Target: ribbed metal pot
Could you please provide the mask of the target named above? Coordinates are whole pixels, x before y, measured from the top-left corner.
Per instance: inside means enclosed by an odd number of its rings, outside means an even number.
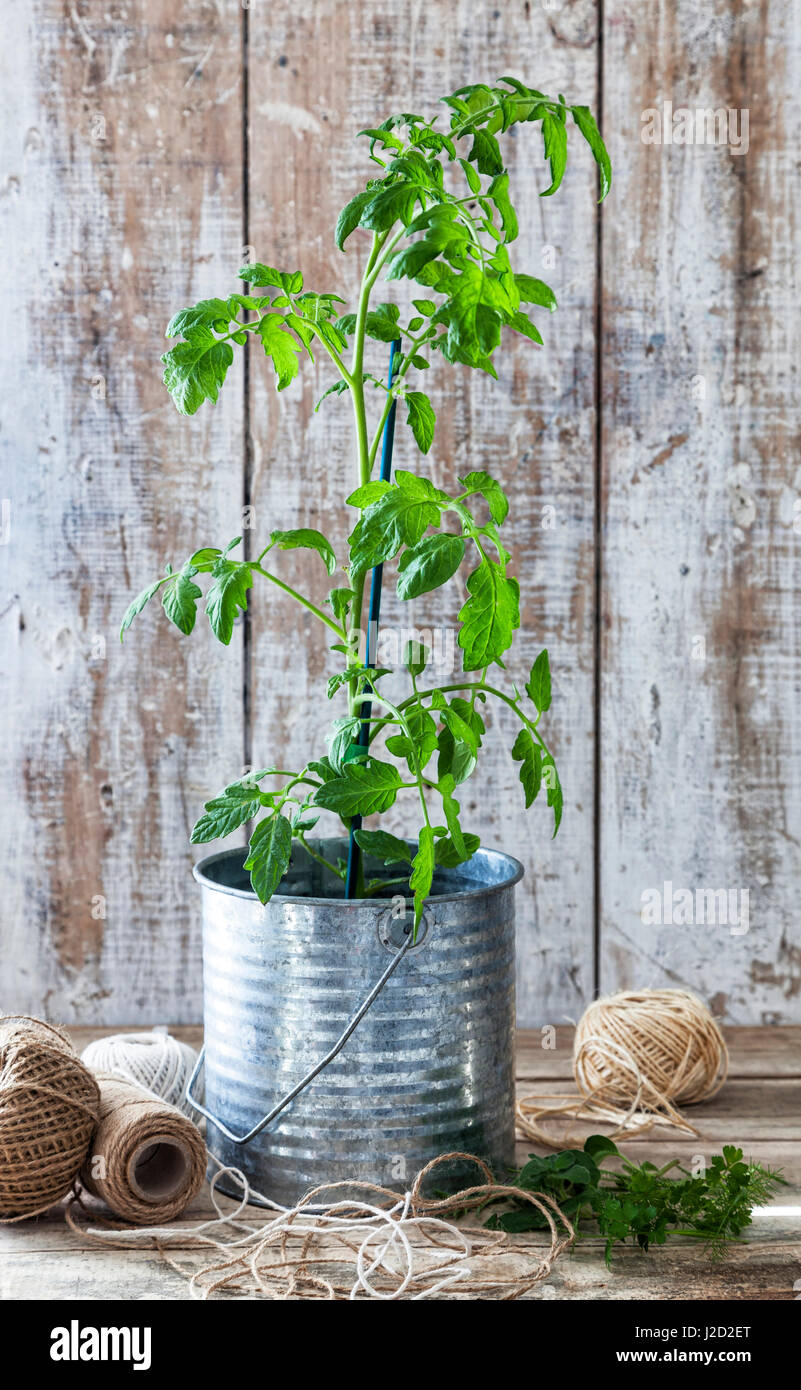
[[[507,854],[482,849],[456,870],[437,870],[420,934],[338,1056],[277,1119],[245,1146],[233,1143],[209,1122],[207,1146],[220,1161],[243,1171],[254,1188],[273,1200],[290,1205],[314,1185],[356,1178],[402,1190],[424,1164],[442,1152],[458,1150],[484,1157],[497,1176],[512,1165],[514,1152],[515,888],[524,870]],[[409,926],[389,886],[384,897],[344,901],[341,882],[298,848],[280,891],[263,907],[250,889],[241,848],[209,856],[194,868],[203,889],[205,1104],[234,1134],[244,1134],[266,1114],[336,1042],[351,1016],[385,970]],[[446,1188],[475,1178],[475,1170],[455,1165],[449,1175],[437,1170],[435,1186]],[[347,854],[345,840],[311,842],[330,859]],[[367,858],[366,875],[389,877],[389,871]]]

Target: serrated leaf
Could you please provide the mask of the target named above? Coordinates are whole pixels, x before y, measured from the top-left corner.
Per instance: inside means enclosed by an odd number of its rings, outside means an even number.
[[[171,622],[183,633],[188,635],[194,628],[196,617],[196,601],[203,596],[201,589],[193,582],[194,568],[191,563],[168,581],[163,593],[162,602],[164,610]]]
[[[539,712],[546,712],[551,706],[551,676],[547,649],[543,649],[536,658],[532,666],[530,676],[525,688],[527,693]]]
[[[394,863],[411,862],[411,851],[406,842],[383,830],[373,831],[359,829],[354,832],[354,837],[358,845],[364,852],[382,860],[384,864],[388,866]]]
[[[403,485],[403,477],[414,478],[400,469],[396,475],[401,485],[392,486],[376,501],[368,505],[350,538],[351,548],[351,578],[391,558],[405,545],[415,547],[428,527],[438,524],[443,506],[442,495],[426,479],[413,479],[418,486],[413,489]]]
[[[478,739],[472,724],[462,718],[461,714],[451,705],[446,705],[440,712],[441,721],[450,731],[456,741],[465,744],[473,755],[477,755],[478,747]]]
[[[318,399],[314,407],[315,414],[324,400],[331,395],[340,395],[348,390],[348,385],[344,380],[340,380],[328,387]]]
[[[509,175],[504,171],[493,178],[487,189],[487,195],[495,204],[501,219],[504,236],[504,242],[508,243],[516,239],[519,230],[517,217],[509,196]]]
[[[547,753],[542,760],[542,767],[543,779],[547,788],[547,805],[552,808],[554,816],[554,823],[553,838],[557,834],[561,821],[563,809],[563,794],[561,785],[553,756]]]
[[[476,756],[467,745],[456,739],[446,725],[440,732],[438,737],[439,755],[437,767],[437,774],[439,781],[448,774],[452,775],[455,785],[460,785],[472,775],[476,765]]]
[[[337,776],[341,775],[345,760],[345,756],[350,746],[358,737],[361,727],[360,721],[354,715],[345,717],[334,720],[329,730],[327,737],[328,754],[329,760]]]
[[[588,107],[579,105],[570,108],[575,123],[589,145],[599,170],[600,202],[606,197],[611,187],[612,172],[611,163],[604,143],[594,118]]]
[[[188,563],[191,566],[198,569],[204,566],[213,565],[221,554],[220,549],[215,547],[204,547],[194,552]]]
[[[129,606],[123,617],[120,629],[120,641],[123,641],[124,635],[137,615],[141,612],[149,601],[158,591],[165,580],[161,578],[152,583],[139,593]]]
[[[483,470],[477,470],[471,472],[459,479],[460,484],[469,495],[479,494],[483,496],[487,502],[492,519],[498,526],[503,523],[508,513],[509,504],[505,494],[499,483],[493,477]]]
[[[257,262],[240,268],[238,272],[238,277],[255,287],[266,287],[271,286],[283,288],[281,274],[276,268]]]
[[[215,636],[225,645],[230,644],[235,619],[247,606],[247,590],[252,584],[252,573],[248,563],[219,559],[212,572],[213,582],[207,594],[205,609]]]
[[[407,408],[407,420],[420,450],[424,454],[428,452],[433,441],[436,419],[435,413],[428,397],[423,392],[406,392],[404,397]]]
[[[526,809],[533,803],[540,789],[542,778],[542,762],[540,748],[527,728],[519,731],[512,750],[512,758],[521,763],[519,778],[524,790]]]
[[[353,230],[358,226],[363,210],[375,195],[375,189],[365,189],[354,196],[341,211],[337,221],[335,233],[335,242],[340,251],[344,251],[344,243]]]
[[[346,499],[346,504],[363,509],[367,508],[392,489],[392,484],[384,479],[374,479],[354,490]]]
[[[400,775],[394,765],[371,758],[365,762],[352,762],[344,764],[341,776],[327,783],[315,792],[314,804],[337,813],[345,820],[357,815],[365,816],[375,813],[384,813],[394,802],[401,783]]]
[[[161,357],[164,367],[163,380],[179,412],[185,415],[194,414],[205,400],[215,402],[233,358],[231,343],[219,341],[209,327],[198,326],[185,329],[186,341],[177,344]]]
[[[519,627],[519,586],[516,580],[507,578],[499,565],[485,558],[467,580],[468,599],[458,615],[462,624],[457,641],[464,652],[464,671],[471,671],[499,661],[503,653],[511,646],[513,631]]]
[[[336,618],[341,621],[347,616],[350,603],[354,596],[354,589],[343,587],[330,590],[327,597]]]
[[[409,731],[409,737],[404,733],[392,735],[386,740],[387,749],[394,757],[405,758],[411,770],[416,772],[416,759],[419,764],[420,769],[424,769],[438,746],[436,727],[431,715],[417,702],[410,706],[405,712],[406,723]]]
[[[299,367],[298,360],[299,346],[291,334],[285,327],[285,321],[283,315],[271,313],[261,319],[255,327],[255,331],[262,343],[265,353],[273,364],[277,379],[276,384],[278,392],[284,389],[298,373]]]
[[[516,273],[513,278],[521,301],[538,305],[548,308],[551,313],[557,309],[557,302],[553,291],[546,283],[541,280],[523,273]]]
[[[461,860],[466,859],[468,854],[463,833],[459,822],[460,804],[453,795],[455,784],[452,774],[447,774],[439,781],[439,791],[442,798],[444,812],[449,832],[455,851]]]
[[[275,892],[289,865],[292,846],[292,828],[288,819],[278,812],[258,823],[250,840],[249,855],[243,866],[250,871],[252,886],[262,904],[268,902]]]
[[[191,836],[191,844],[203,843],[226,836],[257,815],[262,808],[263,802],[258,787],[246,782],[232,784],[216,797],[205,803],[205,810],[194,826]]]
[[[503,169],[503,162],[498,143],[494,136],[486,130],[478,128],[473,131],[473,142],[468,157],[469,161],[476,164],[479,174],[499,175]]]
[[[462,537],[449,534],[440,533],[423,539],[414,547],[404,550],[400,558],[397,586],[398,596],[404,600],[411,600],[446,583],[458,569],[464,556],[465,545]]]
[[[335,553],[331,544],[323,534],[314,528],[298,528],[287,530],[276,530],[271,533],[271,541],[278,545],[278,549],[285,550],[299,548],[311,549],[320,554],[326,566],[327,572],[331,575],[337,570],[337,562]]]
[[[539,345],[543,345],[543,339],[541,334],[537,327],[527,315],[520,310],[508,319],[508,326],[525,337]]]
[[[453,868],[467,861],[476,851],[480,846],[480,836],[465,831],[462,836],[464,853],[459,853],[450,837],[437,838],[435,845],[435,860],[438,867]]]
[[[556,192],[562,182],[567,160],[567,142],[566,129],[562,120],[547,111],[542,116],[542,127],[545,155],[549,162],[552,180],[550,187],[543,191],[541,196],[549,196]]]
[[[412,872],[408,883],[414,896],[414,929],[415,933],[420,921],[426,901],[431,889],[435,865],[435,844],[434,833],[431,827],[425,826],[420,829],[418,840],[418,850],[412,862]]]

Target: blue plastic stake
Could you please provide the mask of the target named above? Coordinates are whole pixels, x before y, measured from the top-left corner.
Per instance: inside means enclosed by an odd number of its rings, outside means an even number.
[[[379,564],[372,570],[365,661],[367,669],[374,664],[380,614],[383,565]],[[397,400],[393,398],[383,431],[380,479],[390,482]],[[354,898],[360,857],[360,851],[354,837],[355,830],[361,828],[362,816],[354,816],[351,822],[345,893],[346,898]],[[359,746],[367,747],[369,742],[371,703],[366,702],[360,706],[364,721],[361,726],[357,742]],[[400,351],[402,340],[398,339],[391,342],[388,376],[388,388],[392,387],[396,354]]]

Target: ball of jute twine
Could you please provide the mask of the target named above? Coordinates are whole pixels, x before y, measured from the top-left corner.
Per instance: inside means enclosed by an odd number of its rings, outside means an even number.
[[[218,1170],[210,1186],[216,1217],[198,1226],[112,1231],[77,1222],[78,1211],[91,1218],[77,1195],[67,1209],[68,1224],[85,1237],[122,1248],[156,1248],[170,1266],[188,1280],[192,1297],[351,1300],[421,1300],[439,1297],[478,1298],[506,1301],[518,1299],[550,1274],[553,1263],[575,1239],[574,1228],[550,1196],[495,1183],[491,1172],[483,1161],[463,1152],[442,1154],[420,1171],[405,1195],[357,1179],[312,1189],[294,1208],[284,1208],[251,1189],[242,1173],[209,1157]],[[521,1199],[539,1210],[551,1239],[546,1248],[538,1235],[513,1241],[505,1234],[456,1227],[442,1218],[477,1210],[489,1201],[503,1197]],[[423,1197],[422,1184],[439,1165],[456,1161],[475,1163],[484,1181],[444,1198]],[[221,1178],[242,1188],[241,1202],[226,1214],[215,1187]],[[171,1252],[206,1251],[210,1258],[189,1268],[173,1259]],[[272,1211],[255,1222],[246,1217],[245,1208],[254,1200]]]
[[[197,1127],[179,1110],[124,1079],[101,1073],[96,1076],[100,1091],[98,1123],[80,1175],[86,1188],[104,1201],[120,1220],[138,1225],[152,1225],[172,1221],[198,1192],[206,1172],[206,1149]]]
[[[626,1134],[647,1132],[656,1124],[671,1125],[693,1135],[698,1132],[677,1107],[707,1100],[722,1087],[728,1072],[728,1050],[719,1026],[701,1000],[685,990],[672,989],[616,992],[591,1004],[579,1021],[574,1040],[573,1073],[579,1095],[525,1096],[517,1102],[517,1123],[526,1136],[553,1147],[561,1147],[570,1136],[553,1137],[537,1122],[557,1116],[616,1125],[611,1138]]]
[[[87,1045],[82,1054],[82,1059],[93,1071],[121,1077],[175,1106],[192,1119],[196,1114],[186,1099],[186,1088],[198,1055],[192,1047],[163,1031],[154,1030],[132,1033],[120,1033],[97,1039]]]
[[[26,1016],[0,1016],[0,1222],[9,1223],[42,1213],[68,1193],[86,1155],[98,1115],[99,1093],[96,1081],[78,1057],[66,1033],[42,1020]]]

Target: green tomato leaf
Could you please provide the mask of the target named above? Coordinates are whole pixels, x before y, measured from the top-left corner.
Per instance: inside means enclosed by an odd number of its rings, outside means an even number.
[[[398,469],[395,486],[391,486],[377,500],[368,505],[350,538],[351,548],[351,578],[393,557],[404,545],[415,546],[429,526],[438,524],[443,506],[450,501],[427,480]]]
[[[349,762],[344,765],[340,777],[327,783],[316,791],[313,804],[338,813],[343,819],[350,819],[354,816],[385,812],[395,801],[401,782],[400,775],[394,765],[371,758],[364,762]]]
[[[472,856],[480,846],[480,836],[469,833],[463,833],[462,838],[464,853],[458,852],[454,843],[449,837],[437,838],[435,846],[435,860],[437,865],[446,868],[453,868],[464,862]]]
[[[456,739],[446,725],[439,733],[438,739],[439,753],[437,772],[439,781],[445,776],[451,774],[456,785],[460,785],[472,775],[476,765],[476,756],[469,746]]]
[[[275,892],[289,865],[292,845],[292,828],[288,819],[278,812],[256,824],[249,846],[249,856],[243,866],[250,871],[252,886],[262,904],[267,903]]]
[[[554,825],[553,838],[557,834],[561,821],[563,809],[563,792],[553,756],[548,754],[542,758],[542,767],[543,779],[547,788],[547,805],[553,809],[554,819]]]
[[[444,812],[451,840],[459,859],[463,860],[469,857],[463,833],[459,822],[460,804],[453,795],[455,784],[452,774],[448,774],[439,781],[439,791],[442,798]]]
[[[542,778],[542,763],[540,747],[528,729],[523,728],[519,731],[512,750],[513,760],[521,762],[519,778],[524,790],[526,809],[533,803],[540,789]]]
[[[136,617],[144,608],[149,601],[166,581],[165,578],[160,578],[141,591],[128,607],[123,617],[120,629],[120,641],[123,641],[124,635]]]
[[[336,618],[340,621],[344,620],[349,610],[349,606],[354,596],[354,589],[342,587],[330,590],[327,597]]]
[[[394,863],[411,862],[411,852],[406,842],[385,831],[372,831],[359,829],[354,832],[354,837],[358,845],[364,852],[382,860],[386,866]]]
[[[416,931],[423,913],[425,902],[431,890],[435,865],[435,841],[434,832],[431,827],[425,826],[420,829],[418,840],[418,850],[412,862],[412,872],[408,883],[414,895],[414,931]]]
[[[161,358],[165,368],[163,380],[179,412],[185,415],[194,414],[205,400],[215,402],[233,359],[233,350],[230,343],[219,341],[209,326],[200,325],[184,329],[185,340],[168,350]]]
[[[285,319],[281,314],[269,313],[255,325],[255,331],[262,343],[265,353],[272,361],[277,377],[277,391],[283,390],[299,372],[298,355],[300,348],[291,333],[285,327]]]
[[[503,653],[511,646],[513,631],[519,627],[519,586],[516,580],[507,578],[498,564],[485,559],[469,577],[466,586],[470,596],[458,615],[463,625],[457,639],[464,652],[464,671],[480,669],[494,662],[499,663]]]
[[[193,575],[197,572],[190,563],[168,581],[163,593],[162,602],[165,612],[172,623],[184,634],[190,634],[195,624],[197,600],[202,597],[202,591],[193,581]]]
[[[416,640],[411,640],[404,644],[402,661],[404,666],[408,669],[411,675],[415,678],[422,674],[426,667],[430,654],[429,650],[425,644]]]
[[[547,649],[543,649],[536,658],[532,666],[530,676],[525,688],[528,695],[539,712],[546,712],[551,706],[551,676]]]
[[[225,788],[223,792],[205,804],[205,812],[196,823],[191,833],[191,844],[203,843],[226,836],[258,814],[267,798],[263,799],[258,787],[246,782],[236,782]]]
[[[606,197],[611,187],[612,172],[610,159],[594,118],[588,107],[579,105],[570,108],[575,123],[589,145],[599,170],[600,202]]]
[[[359,487],[347,497],[346,503],[360,509],[365,509],[378,500],[392,488],[392,484],[384,479],[374,479]]]
[[[516,239],[519,230],[517,217],[509,196],[509,175],[504,171],[493,178],[487,189],[487,195],[494,202],[500,216],[504,237],[504,242],[508,243]]]
[[[567,138],[565,125],[559,117],[545,111],[542,117],[542,126],[545,154],[550,164],[551,176],[551,186],[542,192],[541,196],[549,196],[556,192],[562,182],[567,160]]]
[[[435,413],[429,399],[425,393],[414,391],[406,392],[404,399],[407,407],[407,422],[422,453],[426,454],[429,450],[433,441],[436,418]]]
[[[345,763],[348,750],[358,737],[361,726],[360,720],[353,716],[346,716],[333,721],[327,738],[328,756],[331,764],[337,776],[341,775]]]
[[[345,250],[344,244],[347,238],[359,224],[363,212],[365,208],[375,195],[375,189],[365,189],[354,196],[340,212],[336,225],[335,236],[336,245],[341,252]]]
[[[493,521],[499,526],[503,523],[508,513],[509,507],[508,500],[500,485],[493,477],[483,470],[477,470],[469,473],[459,480],[462,487],[470,495],[480,494],[485,498]]]
[[[245,611],[247,604],[247,591],[252,585],[252,574],[249,564],[221,558],[215,565],[212,572],[213,582],[207,594],[205,609],[215,636],[225,645],[230,644],[234,623],[239,611]]]
[[[336,555],[330,542],[318,530],[310,528],[300,528],[288,530],[276,530],[271,533],[271,542],[278,545],[279,549],[285,550],[297,548],[308,548],[316,551],[321,555],[330,576],[336,571],[337,565]]]
[[[404,550],[400,558],[397,591],[400,599],[411,600],[446,583],[458,569],[464,556],[464,541],[462,537],[441,533],[422,539],[415,547]]]
[[[557,305],[556,297],[548,285],[536,278],[522,273],[514,274],[514,280],[521,302],[534,304],[548,308],[550,312],[556,311]]]

